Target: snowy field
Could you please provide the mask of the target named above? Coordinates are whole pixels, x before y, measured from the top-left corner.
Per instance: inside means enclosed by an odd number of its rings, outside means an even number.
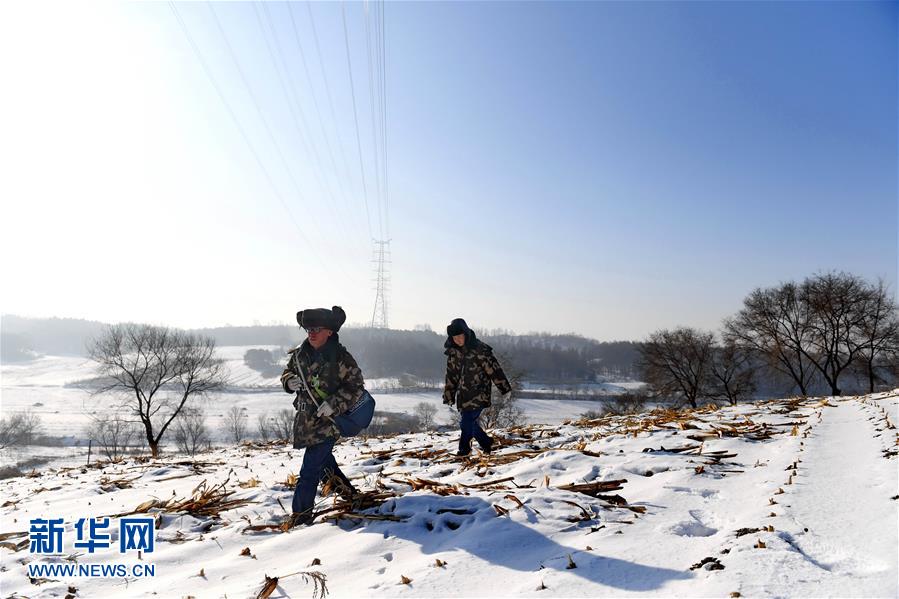
[[[285,517],[302,452],[280,445],[218,449],[191,463],[176,457],[50,471],[0,482],[5,503],[0,507],[3,596],[64,596],[73,585],[83,597],[256,597],[268,582],[273,597],[313,597],[315,573],[333,597],[574,597],[637,596],[720,597],[896,597],[899,592],[897,443],[898,391],[871,396],[779,401],[677,413],[666,413],[497,431],[502,443],[493,455],[461,460],[453,456],[456,434],[413,434],[386,439],[342,440],[335,449],[337,460],[365,496],[355,507],[329,496],[319,498],[316,524],[283,532],[276,527]],[[139,556],[100,549],[92,555],[71,546],[77,518],[135,514],[156,518],[156,550]],[[77,578],[59,572],[29,577],[28,565],[154,564],[155,578]],[[61,555],[46,556],[29,553],[29,521],[43,516],[64,518],[67,543]]]
[[[32,446],[6,449],[0,457],[0,466],[21,464],[33,460],[49,460],[49,465],[56,466],[83,463],[87,457],[87,430],[92,415],[105,413],[111,409],[112,397],[94,397],[85,389],[72,385],[95,377],[94,362],[81,357],[46,356],[24,364],[3,364],[0,368],[0,415],[29,410],[41,418],[43,434],[52,437],[65,437],[65,447],[48,447]],[[228,392],[220,393],[196,404],[205,411],[211,438],[214,444],[227,444],[224,424],[225,416],[233,405],[244,409],[249,435],[255,436],[257,418],[264,413],[271,417],[283,409],[293,410],[291,396],[283,392],[276,377],[266,378],[245,365],[242,357],[249,347],[227,346],[218,349],[218,353],[226,362],[231,382]],[[601,406],[595,402],[556,400],[519,399],[519,406],[524,410],[528,422],[555,424],[577,417],[589,410],[598,410]],[[456,413],[443,406],[440,391],[424,393],[373,393],[379,411],[411,413],[420,401],[437,405],[436,423],[441,424],[455,423]],[[395,381],[387,379],[366,380],[368,388],[382,387]],[[270,350],[279,349],[274,346],[252,346]]]
[[[523,389],[530,392],[553,394],[554,393],[618,395],[630,392],[638,391],[645,387],[645,383],[634,381],[621,381],[619,382],[608,382],[586,383],[573,384],[569,385],[563,384],[551,385],[546,383],[530,382],[523,383]]]

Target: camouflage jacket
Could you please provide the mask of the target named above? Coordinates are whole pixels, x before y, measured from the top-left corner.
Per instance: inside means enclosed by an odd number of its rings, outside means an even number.
[[[485,408],[491,404],[491,383],[496,385],[500,392],[504,394],[511,391],[511,386],[491,347],[480,341],[472,338],[462,348],[454,344],[449,338],[446,345],[447,364],[445,385],[443,395],[444,404],[455,404],[458,410],[463,411]]]
[[[286,382],[293,376],[299,376],[301,368],[309,390],[316,395],[314,402],[303,387],[297,391],[294,406],[297,410],[294,421],[294,448],[301,448],[338,438],[340,434],[332,418],[316,417],[316,411],[323,401],[328,401],[336,414],[343,413],[360,399],[364,390],[364,381],[361,371],[353,357],[339,342],[335,333],[319,351],[314,350],[307,340],[300,346],[290,351],[290,359],[280,379],[285,392],[291,393]]]

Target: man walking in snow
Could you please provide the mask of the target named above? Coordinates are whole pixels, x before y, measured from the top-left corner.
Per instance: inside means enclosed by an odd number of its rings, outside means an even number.
[[[447,328],[448,337],[445,344],[447,358],[446,377],[443,395],[443,402],[448,405],[455,405],[461,414],[460,422],[461,434],[457,456],[466,456],[470,453],[472,438],[476,439],[484,453],[491,453],[493,441],[483,430],[478,421],[481,412],[491,404],[491,384],[495,384],[500,392],[505,395],[511,393],[511,385],[496,358],[491,347],[477,339],[475,334],[461,317],[453,320]]]
[[[303,310],[297,313],[297,322],[309,337],[301,345],[290,352],[290,358],[281,378],[283,389],[289,393],[296,393],[294,404],[297,410],[294,422],[294,448],[306,448],[292,503],[291,526],[311,523],[316,492],[319,482],[331,482],[344,499],[351,499],[356,490],[337,464],[332,452],[340,433],[332,417],[344,412],[359,401],[364,391],[363,376],[354,358],[339,341],[338,332],[347,317],[341,307],[335,306],[330,310],[322,308]]]

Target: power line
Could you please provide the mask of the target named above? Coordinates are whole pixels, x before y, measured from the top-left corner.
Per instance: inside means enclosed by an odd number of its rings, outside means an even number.
[[[387,88],[386,45],[386,20],[385,16],[386,8],[386,3],[382,0],[381,5],[381,59],[382,105],[383,133],[382,140],[383,144],[384,186],[384,204],[386,233],[389,238],[390,232],[389,225],[390,221],[389,216],[389,171],[388,118]]]
[[[329,137],[326,130],[317,99],[317,97],[308,66],[293,12],[288,2],[287,8],[295,41],[301,60],[309,91],[312,97],[314,109],[319,122],[322,135],[333,170],[334,176],[338,182],[338,186],[341,193],[343,206],[347,212],[348,218],[351,214],[350,204],[343,181],[337,174],[337,165],[334,156]],[[270,26],[274,32],[274,27],[269,10],[264,3],[263,8],[269,20]],[[282,53],[282,59],[286,63]],[[299,97],[298,92],[295,96]],[[280,43],[278,46],[280,51]]]
[[[272,131],[245,75],[234,50],[211,3],[207,3],[216,25],[226,45],[227,49],[248,94],[278,155],[285,170],[299,198],[305,199],[298,183]],[[309,210],[310,219],[318,230],[324,230],[319,222],[314,210]],[[350,277],[341,263],[338,267],[345,279],[350,282]]]
[[[217,28],[227,48],[229,55],[237,70],[239,76],[271,142],[275,149],[284,168],[287,173],[296,192],[297,196],[303,198],[304,196],[282,151],[272,131],[256,97],[245,75],[234,50],[212,4],[207,2],[210,11]]]
[[[372,238],[370,213],[368,203],[368,196],[362,152],[358,118],[355,95],[349,46],[348,35],[345,12],[345,4],[341,0],[341,11],[343,26],[345,37],[345,46],[348,70],[351,90],[356,138],[360,169],[362,174],[363,196],[365,204],[368,227],[370,237]]]
[[[379,156],[380,152],[378,131],[380,118],[376,119],[375,114],[376,107],[374,89],[374,69],[372,60],[371,23],[372,19],[368,0],[364,3],[365,19],[366,45],[368,68],[368,82],[370,111],[372,130],[372,147],[374,158],[374,165],[380,239],[384,239],[384,228],[382,206],[381,169]]]
[[[267,168],[253,145],[230,104],[225,97],[208,64],[201,53],[174,2],[169,2],[170,6],[195,55],[200,63],[206,75],[235,125],[276,197],[279,201],[290,219],[301,239],[308,245],[309,249],[315,260],[321,264],[325,263],[319,253],[317,247],[304,232],[297,221]],[[216,17],[210,4],[210,8],[229,49],[240,73],[239,65]],[[261,116],[261,112],[241,72],[242,79]],[[349,276],[341,266],[340,271],[344,276],[345,282],[349,282]],[[274,140],[263,117],[264,123],[274,143]],[[280,150],[275,143],[276,148],[280,155]]]
[[[317,34],[313,13],[311,7],[313,2],[305,2],[307,10],[315,44],[316,52],[324,83],[333,125],[336,133],[338,144],[338,148],[346,177],[352,181],[351,171],[345,153],[339,127],[329,83]],[[292,7],[293,3],[288,3],[287,7],[292,16]]]
[[[272,190],[286,212],[301,238],[314,250],[314,246],[300,227],[293,214],[274,182],[274,181],[254,147],[230,104],[226,99],[222,91],[189,31],[174,2],[170,2],[169,4],[190,45],[202,68],[243,139]]]
[[[332,200],[328,205],[334,217],[341,227],[345,228],[344,218],[337,211],[337,201],[332,191],[330,184],[324,175],[325,171],[317,148],[314,142],[307,144],[294,109],[295,106],[303,123],[303,130],[308,131],[309,127],[296,90],[290,78],[286,60],[276,33],[273,22],[266,6],[262,5],[269,25],[270,32],[287,78],[291,83],[289,92],[281,73],[282,67],[279,66],[266,35],[266,27],[256,4],[254,2],[253,7],[270,58],[274,66],[282,92],[284,96],[297,133],[307,148],[307,152],[314,157],[316,166],[313,170],[319,183]],[[314,152],[308,151],[310,145]]]

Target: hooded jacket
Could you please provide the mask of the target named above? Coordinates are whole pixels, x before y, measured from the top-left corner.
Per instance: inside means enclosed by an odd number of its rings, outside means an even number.
[[[491,347],[477,338],[474,332],[467,325],[463,319],[455,319],[448,328],[448,337],[445,343],[445,354],[447,358],[446,376],[443,397],[444,403],[456,406],[458,410],[465,411],[485,408],[491,405],[491,384],[495,385],[502,394],[511,392],[511,386]],[[451,335],[455,331],[462,331],[465,335],[465,343],[460,347],[455,344]]]

